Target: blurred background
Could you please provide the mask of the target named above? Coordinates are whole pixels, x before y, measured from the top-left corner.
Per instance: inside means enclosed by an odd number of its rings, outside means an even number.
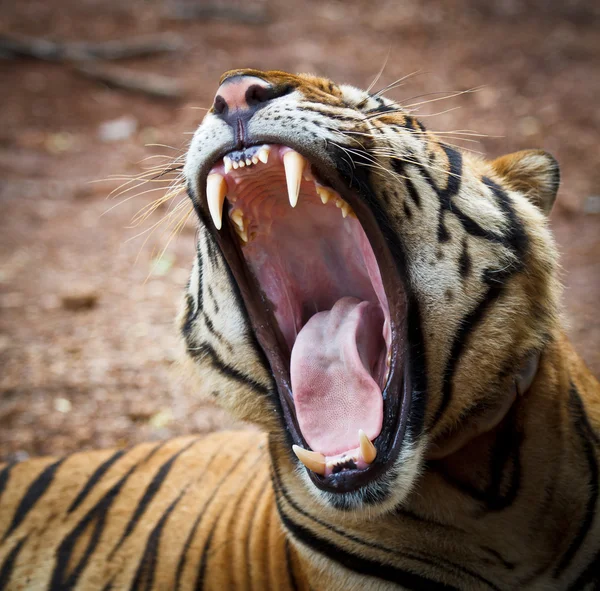
[[[482,136],[457,136],[452,142],[490,157],[525,148],[543,148],[557,156],[564,178],[551,222],[563,256],[564,312],[569,334],[596,375],[600,374],[600,108],[600,3],[590,0],[450,0],[342,0],[127,0],[0,0],[0,459],[23,459],[33,454],[58,453],[212,430],[232,424],[225,414],[199,400],[178,374],[174,317],[193,257],[195,221],[179,198],[152,205],[176,179],[176,171],[156,176],[179,163],[190,137],[213,98],[221,72],[231,68],[251,67],[316,73],[367,88],[390,54],[376,89],[412,73],[389,97],[415,106],[424,123],[433,130],[472,130]],[[153,182],[129,182],[143,175]]]

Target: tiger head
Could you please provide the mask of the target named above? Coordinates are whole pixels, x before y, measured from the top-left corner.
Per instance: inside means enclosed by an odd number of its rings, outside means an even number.
[[[498,424],[531,383],[539,353],[557,329],[556,252],[546,221],[559,186],[557,162],[543,151],[524,151],[487,162],[448,145],[392,100],[320,77],[243,69],[224,74],[212,106],[192,139],[185,166],[187,188],[200,222],[196,257],[179,323],[189,358],[204,389],[237,417],[257,424],[269,432],[274,471],[333,511],[351,509],[382,513],[403,504],[429,459],[446,456]]]

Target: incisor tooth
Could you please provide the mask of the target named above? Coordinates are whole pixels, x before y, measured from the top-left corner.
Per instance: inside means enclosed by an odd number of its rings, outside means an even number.
[[[326,464],[324,455],[317,452],[306,450],[297,445],[293,445],[292,450],[305,467],[314,472],[321,475],[325,475],[325,468]]]
[[[292,207],[295,207],[298,201],[298,197],[302,178],[302,174],[306,164],[306,160],[301,155],[293,151],[284,153],[283,162],[285,171],[289,200]]]
[[[377,454],[377,450],[373,443],[369,439],[363,430],[359,429],[360,454],[366,463],[368,464],[372,463],[375,459]]]
[[[257,156],[255,156],[257,155],[253,156],[251,160],[254,165],[258,164],[259,160]]]
[[[210,214],[217,229],[221,230],[222,224],[222,212],[224,200],[227,192],[227,185],[223,176],[216,173],[208,175],[207,180],[206,195]]]
[[[252,164],[252,160],[250,158],[246,158],[246,160],[245,161],[247,166],[251,166]]]
[[[263,163],[265,164],[268,162],[269,154],[270,152],[268,148],[261,148],[257,154],[258,159]]]
[[[233,169],[238,169],[239,165],[238,162],[234,161],[231,161]]]
[[[242,168],[245,166],[245,163],[243,159],[239,161],[238,165],[241,169]]]

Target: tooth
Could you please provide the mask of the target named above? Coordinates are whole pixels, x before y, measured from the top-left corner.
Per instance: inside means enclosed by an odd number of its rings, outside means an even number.
[[[243,231],[245,225],[243,213],[242,209],[233,209],[230,214],[230,218],[241,231]]]
[[[286,178],[289,200],[292,207],[295,207],[298,201],[300,186],[302,179],[302,174],[306,164],[306,160],[301,155],[293,151],[284,153],[283,160]]]
[[[297,445],[293,445],[292,450],[305,467],[314,472],[321,475],[325,475],[325,456],[322,454],[317,452],[306,450]]]
[[[254,165],[258,164],[259,160],[257,156],[255,156],[257,155],[253,156],[251,160]]]
[[[208,175],[207,180],[206,195],[210,214],[217,229],[221,230],[222,224],[222,212],[224,200],[227,192],[227,185],[223,176],[217,173]]]
[[[240,168],[243,168],[245,165],[245,163],[243,159],[241,159],[238,164]]]
[[[247,166],[251,166],[252,164],[252,160],[250,158],[246,158],[245,162]]]
[[[363,430],[359,428],[360,453],[364,461],[368,464],[372,463],[375,459],[377,454],[377,450],[373,443],[369,439]]]
[[[329,190],[324,187],[319,185],[315,185],[315,187],[316,191],[320,198],[323,204],[326,204],[329,200],[331,196],[331,194]]]
[[[341,208],[342,216],[344,218],[346,218],[350,212],[351,210],[350,205],[345,202],[344,202]]]
[[[230,172],[232,168],[232,162],[230,158],[226,157],[223,158],[224,164],[224,171],[226,174]]]
[[[239,165],[238,162],[234,161],[232,161],[232,165],[233,169],[238,169]]]
[[[340,198],[336,198],[335,203],[336,207],[341,208],[343,207],[344,201]]]
[[[257,154],[258,159],[263,163],[266,164],[268,161],[270,151],[269,148],[264,147],[262,148],[261,148]]]

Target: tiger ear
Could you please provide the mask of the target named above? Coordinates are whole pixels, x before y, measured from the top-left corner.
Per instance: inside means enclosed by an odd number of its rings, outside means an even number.
[[[491,165],[497,174],[502,177],[509,188],[522,193],[545,214],[549,215],[556,197],[559,186],[560,178],[559,165],[552,155],[542,150],[524,150],[500,157],[492,161]]]

